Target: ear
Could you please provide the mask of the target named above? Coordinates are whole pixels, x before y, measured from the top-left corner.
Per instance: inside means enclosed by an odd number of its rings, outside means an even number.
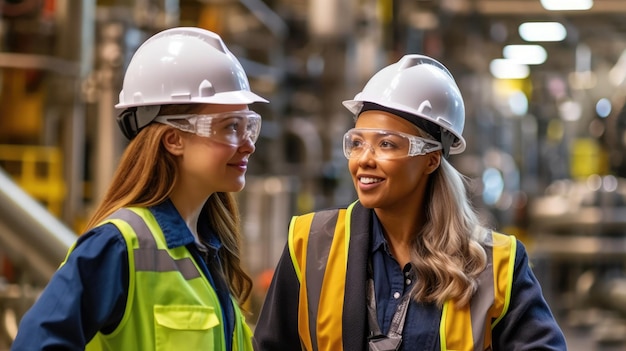
[[[428,156],[427,160],[426,174],[430,174],[433,172],[440,166],[442,154],[441,152],[432,152],[426,155]]]
[[[162,139],[162,143],[166,150],[172,154],[176,156],[182,155],[184,148],[184,139],[181,135],[177,130],[173,128],[169,128],[163,135]]]

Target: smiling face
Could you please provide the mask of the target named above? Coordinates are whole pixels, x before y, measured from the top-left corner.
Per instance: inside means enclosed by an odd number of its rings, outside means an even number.
[[[235,146],[221,143],[212,139],[172,128],[170,132],[164,138],[164,144],[167,149],[178,157],[178,178],[174,190],[192,197],[206,197],[215,192],[238,192],[244,187],[249,156],[255,151],[255,146],[252,141],[248,139],[239,146]],[[206,104],[194,113],[204,114],[220,113],[230,111],[247,110],[247,105],[210,105]]]
[[[407,210],[413,211],[423,203],[423,198],[428,180],[428,176],[439,166],[440,152],[436,151],[425,155],[386,160],[379,160],[370,152],[365,152],[358,158],[349,159],[348,165],[360,202],[367,208]],[[383,111],[369,110],[360,114],[356,122],[355,128],[363,128],[389,130],[418,136],[419,131],[415,125],[400,117]]]

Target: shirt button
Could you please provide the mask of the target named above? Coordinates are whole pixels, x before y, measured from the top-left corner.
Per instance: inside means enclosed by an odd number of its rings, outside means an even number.
[[[410,285],[411,283],[411,279],[406,279],[405,282],[406,285]]]
[[[394,299],[399,299],[401,295],[399,292],[395,292],[393,295]]]

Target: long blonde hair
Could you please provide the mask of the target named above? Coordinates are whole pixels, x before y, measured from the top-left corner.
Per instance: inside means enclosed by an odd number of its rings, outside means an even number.
[[[466,185],[468,180],[456,170],[446,159],[442,158],[440,166],[431,174],[426,198],[430,200],[426,204],[426,223],[420,234],[414,240],[411,255],[411,261],[417,272],[418,282],[412,291],[415,301],[433,302],[441,307],[447,299],[455,300],[461,306],[467,304],[476,290],[478,285],[477,276],[486,268],[487,258],[484,247],[486,236],[489,232],[480,222],[468,199]]]
[[[162,139],[166,131],[172,127],[157,123],[150,123],[129,144],[123,154],[108,190],[86,225],[87,230],[96,226],[114,212],[123,207],[149,207],[157,205],[165,201],[171,193],[177,177],[177,164],[175,156],[168,152],[163,145]],[[236,297],[240,305],[249,297],[252,289],[252,280],[242,267],[241,256],[242,236],[240,230],[240,217],[236,201],[231,193],[218,192],[211,195],[204,207],[203,213],[208,219],[222,242],[223,246],[219,252],[223,267],[223,272],[232,295]],[[191,113],[198,105],[170,105],[161,107],[161,114]]]

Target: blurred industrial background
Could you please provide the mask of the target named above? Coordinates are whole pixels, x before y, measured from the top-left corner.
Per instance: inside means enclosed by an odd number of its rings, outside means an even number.
[[[62,259],[105,190],[126,143],[115,122],[115,108],[125,68],[137,47],[152,34],[173,26],[199,26],[219,33],[247,70],[253,90],[272,101],[269,105],[251,107],[263,115],[262,133],[248,171],[246,188],[238,195],[244,220],[246,264],[256,283],[249,307],[253,324],[273,269],[285,243],[289,219],[294,214],[352,201],[355,196],[341,150],[341,136],[354,122],[340,102],[353,97],[373,73],[407,53],[422,53],[440,59],[454,74],[466,101],[465,153],[450,157],[453,164],[470,178],[471,193],[477,208],[491,226],[524,240],[547,298],[567,336],[570,350],[626,350],[626,0],[327,0],[0,0],[0,351],[9,348],[21,315],[28,309]],[[534,24],[542,25],[536,38],[528,30]]]

